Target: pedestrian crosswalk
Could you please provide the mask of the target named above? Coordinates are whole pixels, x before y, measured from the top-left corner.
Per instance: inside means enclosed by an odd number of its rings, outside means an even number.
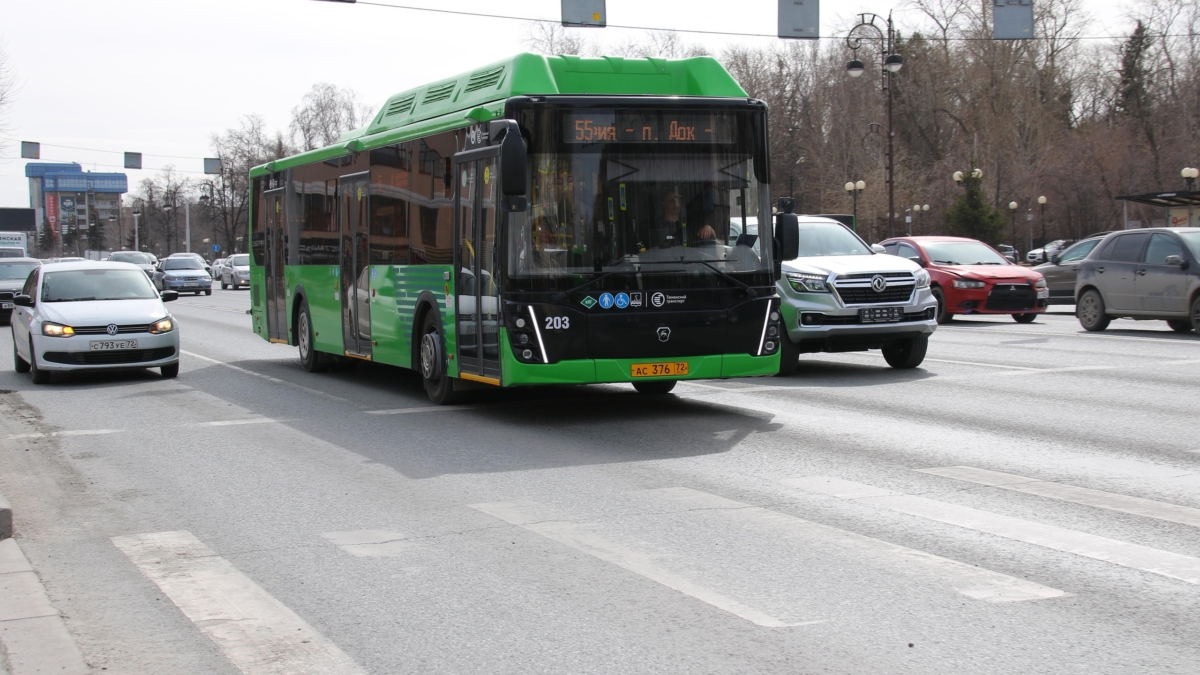
[[[838,620],[845,612],[830,598],[858,597],[865,603],[875,593],[907,594],[911,601],[950,594],[988,603],[1043,601],[1077,594],[1076,588],[1060,588],[1020,573],[1021,559],[1002,572],[981,567],[977,559],[996,560],[991,552],[1014,540],[1048,550],[1031,577],[1070,567],[1067,553],[1191,585],[1200,584],[1200,559],[1191,551],[1173,551],[1102,536],[1055,524],[1051,516],[1037,521],[965,506],[950,499],[935,499],[835,477],[817,475],[780,479],[781,490],[797,500],[760,506],[685,487],[644,490],[623,495],[620,505],[579,514],[569,505],[553,505],[529,500],[472,504],[473,509],[761,627],[792,628]],[[944,467],[920,470],[924,474],[953,481],[993,487],[1013,493],[1051,499],[1176,523],[1196,525],[1199,509],[971,467]],[[863,506],[913,517],[913,527],[936,521],[983,535],[973,542],[983,547],[978,556],[960,555],[958,560],[823,522],[840,503],[860,513]],[[808,509],[820,514],[819,518],[800,517]],[[1069,575],[1049,574],[1059,580]]]

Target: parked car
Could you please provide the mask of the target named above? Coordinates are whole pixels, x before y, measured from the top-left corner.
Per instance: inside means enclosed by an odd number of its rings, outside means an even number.
[[[791,374],[796,369],[800,353],[858,351],[880,348],[887,363],[896,368],[914,368],[922,362],[926,353],[929,335],[936,329],[936,302],[929,292],[929,275],[915,263],[875,250],[840,222],[825,217],[799,216],[800,238],[800,257],[782,262],[783,275],[777,285],[787,339],[781,340],[781,375]]]
[[[50,259],[52,263],[71,262],[77,262],[84,261],[87,259],[80,257],[58,257]]]
[[[14,308],[13,299],[23,287],[31,272],[41,266],[41,261],[34,258],[1,258],[0,263],[0,321],[9,322]]]
[[[1143,320],[1165,320],[1174,331],[1200,330],[1200,228],[1150,228],[1138,230],[1114,232],[1106,237],[1079,265],[1075,289],[1077,318],[1087,331],[1103,331],[1114,317]]]
[[[169,257],[162,260],[153,276],[154,286],[161,290],[172,290],[182,292],[193,292],[198,295],[202,292],[206,295],[212,295],[212,278],[204,268],[203,263],[189,256]]]
[[[998,244],[997,249],[1004,258],[1010,262],[1016,264],[1018,261],[1018,254],[1014,247],[1004,244]]]
[[[1050,262],[1032,268],[1042,274],[1046,281],[1049,290],[1048,305],[1067,305],[1075,303],[1075,284],[1078,266],[1104,237],[1097,237],[1077,242],[1060,253],[1051,254]]]
[[[27,253],[23,248],[19,247],[0,246],[0,258],[27,258]]]
[[[167,256],[168,259],[173,258],[189,257],[199,261],[207,273],[212,277],[212,271],[210,263],[200,254],[192,252],[177,252]]]
[[[158,367],[165,378],[177,377],[179,366],[179,332],[173,318],[162,304],[178,297],[174,291],[157,292],[142,270],[135,265],[126,263],[84,261],[48,264],[34,269],[15,298],[15,319],[12,323],[15,370],[20,373],[30,372],[35,384],[48,383],[54,372]]]
[[[1037,264],[1038,263],[1047,262],[1050,256],[1061,251],[1073,243],[1073,240],[1060,240],[1062,239],[1049,242],[1042,247],[1030,250],[1025,257],[1026,262]]]
[[[236,254],[229,257],[222,269],[221,286],[223,290],[232,287],[236,289],[242,286],[249,286],[250,282],[249,259],[249,254]]]
[[[118,262],[134,264],[145,271],[148,276],[152,276],[156,269],[155,265],[148,254],[135,251],[120,251],[110,254],[108,260],[114,262]]]
[[[973,239],[943,236],[914,236],[883,241],[885,249],[924,267],[931,277],[931,293],[938,303],[938,323],[948,323],[957,314],[1009,314],[1020,323],[1032,323],[1038,313],[1044,313],[1049,293],[1046,282],[1040,273],[1014,264],[988,245]]]

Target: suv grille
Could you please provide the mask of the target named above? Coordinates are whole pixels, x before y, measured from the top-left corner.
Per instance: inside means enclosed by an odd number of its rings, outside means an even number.
[[[999,283],[994,285],[986,301],[985,309],[999,311],[1012,311],[1033,310],[1036,305],[1036,293],[1031,285],[1027,283],[1018,284],[1010,283]]]
[[[845,305],[876,304],[892,304],[909,301],[915,286],[915,278],[911,273],[899,272],[889,273],[859,273],[841,276],[834,280],[833,286]],[[872,285],[875,277],[882,277],[886,282],[886,287],[881,291],[876,291]]]

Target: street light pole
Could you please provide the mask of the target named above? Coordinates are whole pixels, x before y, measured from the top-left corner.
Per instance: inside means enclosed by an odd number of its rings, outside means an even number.
[[[1017,236],[1015,226],[1015,219],[1016,211],[1020,205],[1015,201],[1013,201],[1008,204],[1010,210],[1011,218],[1011,225],[1012,243],[1014,259],[1019,260],[1019,257],[1017,253]]]
[[[1042,255],[1043,262],[1049,262],[1049,256],[1046,250],[1047,240],[1046,231],[1045,206],[1047,202],[1047,198],[1043,195],[1038,197],[1037,201],[1040,206],[1040,210],[1042,238],[1043,256]]]
[[[886,22],[886,32],[874,23],[879,17],[872,13],[859,14],[860,22],[850,30],[846,38],[846,43],[856,57],[847,64],[847,72],[850,77],[860,77],[865,69],[864,65],[857,57],[857,51],[861,46],[862,40],[867,38],[880,40],[883,44],[884,52],[881,56],[883,93],[886,99],[887,119],[887,144],[885,158],[886,179],[888,195],[888,237],[894,236],[895,203],[894,198],[894,144],[892,80],[893,75],[901,69],[904,62],[902,56],[894,52],[895,34],[894,26],[890,12]]]
[[[854,182],[847,182],[844,187],[847,193],[852,196],[853,204],[853,229],[857,233],[857,203],[858,197],[865,188],[865,182],[861,180]]]

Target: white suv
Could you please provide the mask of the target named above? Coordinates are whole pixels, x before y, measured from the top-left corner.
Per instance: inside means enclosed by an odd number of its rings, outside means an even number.
[[[871,247],[840,222],[823,217],[799,216],[799,258],[782,262],[782,275],[777,285],[788,339],[782,340],[780,376],[795,372],[800,353],[881,350],[888,364],[896,368],[915,368],[924,360],[929,337],[936,328],[937,300],[931,295],[928,272],[912,261],[884,253],[881,247]]]

